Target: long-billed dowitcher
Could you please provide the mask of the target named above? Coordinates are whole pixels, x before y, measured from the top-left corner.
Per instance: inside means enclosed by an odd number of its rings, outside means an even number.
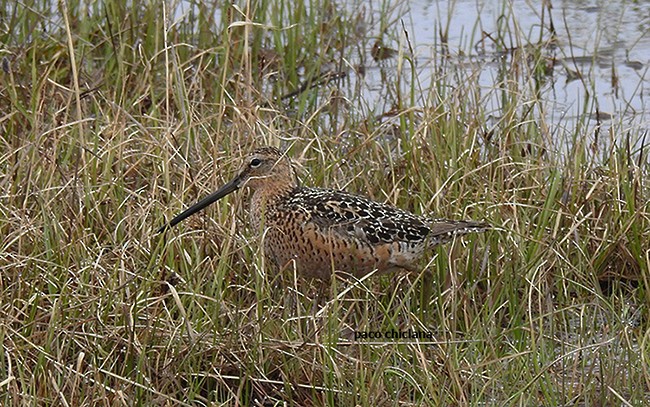
[[[485,223],[424,218],[400,209],[359,196],[337,190],[303,187],[298,185],[294,171],[288,158],[279,150],[273,147],[264,147],[256,150],[245,159],[239,172],[232,180],[213,193],[173,218],[170,222],[158,230],[162,232],[234,191],[246,186],[252,190],[250,205],[250,221],[256,230],[263,232],[263,246],[265,255],[277,268],[294,267],[300,275],[310,278],[328,279],[335,270],[347,272],[359,277],[363,276],[375,270],[380,273],[401,269],[415,270],[419,260],[428,249],[470,232],[481,232],[491,227]]]

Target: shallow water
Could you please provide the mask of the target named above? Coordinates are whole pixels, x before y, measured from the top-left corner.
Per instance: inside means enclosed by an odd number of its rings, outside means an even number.
[[[575,1],[553,2],[553,9],[543,9],[540,2],[514,0],[510,2],[469,0],[443,1],[412,0],[394,12],[400,13],[420,67],[430,60],[441,57],[443,49],[440,33],[446,31],[448,52],[463,68],[479,76],[478,84],[488,93],[497,87],[499,58],[509,58],[508,54],[496,49],[493,41],[481,41],[483,33],[495,37],[499,24],[506,24],[510,35],[504,39],[504,46],[514,48],[526,45],[522,40],[532,43],[551,39],[550,24],[552,20],[557,41],[550,51],[552,71],[544,84],[540,95],[543,100],[545,118],[568,134],[572,133],[578,121],[587,118],[587,126],[614,124],[640,134],[650,128],[650,72],[650,2],[611,1]],[[487,100],[489,109],[498,116],[499,106],[496,91],[495,96]],[[405,38],[393,38],[393,48],[405,47]],[[424,69],[419,69],[419,76],[421,81],[432,75]],[[583,78],[572,77],[578,72]]]
[[[338,84],[342,94],[362,116],[382,116],[396,106],[395,83],[399,83],[403,94],[408,95],[414,76],[417,84],[419,99],[413,103],[416,107],[426,105],[429,91],[436,86],[436,70],[440,68],[440,60],[445,58],[445,72],[461,71],[460,77],[475,78],[482,98],[481,103],[488,119],[486,132],[504,115],[500,82],[504,80],[504,69],[511,61],[515,50],[541,44],[548,68],[538,94],[536,88],[539,84],[526,72],[514,79],[506,72],[507,79],[520,81],[519,89],[527,89],[530,94],[517,99],[535,106],[534,119],[545,119],[552,139],[560,142],[584,131],[584,126],[594,133],[631,134],[636,145],[650,126],[650,8],[649,1],[636,2],[621,0],[554,1],[550,9],[535,1],[519,0],[486,1],[476,0],[441,1],[425,0],[390,0],[380,3],[363,0],[339,1],[340,12],[348,18],[360,21],[359,34],[363,46],[345,56],[345,67],[353,71],[355,67],[363,66],[363,74],[350,76],[349,86]],[[396,51],[392,57],[381,61],[373,60],[372,45],[379,38],[383,45]],[[181,0],[173,15],[180,20],[194,5]],[[415,62],[415,76],[411,74],[405,55]],[[496,39],[499,32],[506,33],[498,48]],[[446,41],[442,41],[440,33],[445,33]],[[216,9],[215,21],[221,20]]]

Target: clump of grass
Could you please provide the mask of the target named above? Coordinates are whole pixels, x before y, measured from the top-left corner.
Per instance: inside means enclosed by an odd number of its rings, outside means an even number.
[[[649,234],[646,141],[641,132],[628,131],[620,138],[624,123],[612,123],[607,147],[594,147],[586,118],[570,135],[555,132],[540,94],[549,73],[545,69],[554,39],[547,33],[529,38],[515,29],[514,17],[504,18],[494,54],[497,77],[492,88],[483,88],[478,69],[462,69],[451,51],[433,65],[430,84],[422,79],[420,62],[392,9],[352,11],[335,2],[251,2],[226,6],[192,5],[188,9],[112,1],[105,3],[36,6],[2,5],[8,16],[2,54],[0,194],[0,337],[0,396],[2,404],[122,405],[305,404],[321,405],[626,403],[647,398],[646,341]],[[225,181],[237,167],[237,157],[263,142],[290,148],[305,183],[346,189],[420,213],[443,217],[487,219],[497,230],[437,250],[421,272],[356,281],[336,279],[329,284],[306,282],[288,272],[278,273],[266,266],[256,232],[247,228],[245,196],[232,196],[166,236],[153,234],[163,220]],[[363,71],[377,70],[388,102],[370,107],[364,98]],[[397,44],[395,58],[374,62],[367,54],[377,36]],[[431,336],[414,340],[355,338],[365,332],[424,332]]]

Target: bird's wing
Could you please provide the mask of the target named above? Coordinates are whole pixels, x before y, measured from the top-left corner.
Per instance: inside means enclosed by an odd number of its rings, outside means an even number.
[[[403,210],[359,196],[335,190],[312,188],[302,188],[297,191],[293,198],[288,201],[288,205],[295,205],[297,209],[304,211],[307,221],[312,222],[321,230],[338,234],[341,237],[357,239],[370,245],[399,242],[414,244],[420,243],[427,238],[431,231],[424,219]]]

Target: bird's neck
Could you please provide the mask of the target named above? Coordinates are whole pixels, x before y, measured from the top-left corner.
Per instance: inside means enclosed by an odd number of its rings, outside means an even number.
[[[255,229],[259,229],[266,220],[275,215],[277,207],[285,200],[292,196],[294,190],[298,187],[294,184],[286,183],[269,183],[263,186],[265,187],[254,190],[251,196],[249,211],[251,223]]]

